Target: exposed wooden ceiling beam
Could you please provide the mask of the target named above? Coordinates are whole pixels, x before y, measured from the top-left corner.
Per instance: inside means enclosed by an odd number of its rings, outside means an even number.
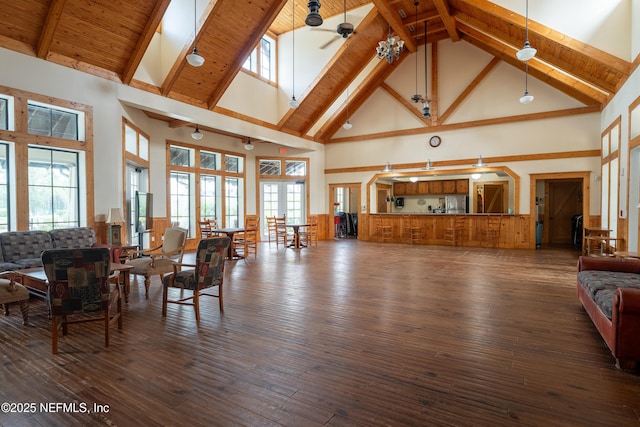
[[[46,59],[49,52],[51,44],[59,22],[62,16],[62,12],[67,0],[52,0],[49,9],[46,20],[39,39],[36,52],[36,56],[42,59]]]
[[[414,37],[413,37],[408,29],[404,24],[401,18],[396,11],[391,8],[392,4],[385,0],[373,0],[374,6],[395,32],[405,43],[405,48],[410,52],[415,52],[416,50],[417,44]]]
[[[443,22],[448,34],[452,41],[456,42],[460,40],[459,34],[456,29],[455,21],[451,15],[449,9],[448,3],[444,0],[433,0],[435,6],[438,11],[440,17]]]
[[[130,83],[144,56],[158,27],[162,21],[163,16],[172,0],[159,0],[156,4],[137,42],[135,47],[130,56],[122,73],[122,81],[125,85]]]

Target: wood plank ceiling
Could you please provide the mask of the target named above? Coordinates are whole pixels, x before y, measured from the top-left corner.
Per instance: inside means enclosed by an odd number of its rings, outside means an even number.
[[[253,121],[239,112],[229,112],[217,106],[219,101],[264,33],[268,31],[277,36],[292,29],[292,0],[220,0],[209,2],[196,40],[200,51],[217,52],[217,57],[208,57],[203,67],[195,68],[187,65],[184,58],[193,48],[193,38],[185,45],[161,87],[154,87],[132,79],[169,5],[171,0],[4,0],[0,13],[0,46],[126,84],[132,85],[199,106]],[[413,0],[346,0],[348,10],[372,3],[374,7],[356,29],[357,36],[347,39],[305,92],[298,108],[289,110],[278,123],[266,125],[284,132],[322,142],[332,142],[332,137],[347,117],[344,105],[326,123],[316,123],[373,57],[378,41],[385,38],[389,27],[406,42],[400,61],[416,50],[416,7]],[[530,20],[529,39],[538,50],[536,57],[529,61],[529,71],[533,76],[593,109],[601,109],[620,88],[630,73],[630,63]],[[485,0],[422,0],[417,6],[418,38],[422,22],[428,21],[428,42],[433,45],[443,39],[463,40],[493,55],[495,59],[523,69],[524,65],[514,56],[525,40],[525,17]],[[394,68],[382,60],[350,95],[349,110],[352,115],[379,86],[393,94],[384,81]],[[321,0],[320,13],[324,18],[344,13],[344,0]],[[298,0],[295,4],[295,27],[302,27],[308,11],[306,1]],[[424,120],[424,126],[443,124],[445,113],[438,117],[436,99],[431,120]],[[313,135],[308,135],[309,130],[319,125],[319,130]]]

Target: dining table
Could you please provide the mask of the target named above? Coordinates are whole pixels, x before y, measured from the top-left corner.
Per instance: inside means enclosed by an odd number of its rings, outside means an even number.
[[[287,227],[292,228],[293,232],[293,239],[289,246],[290,247],[298,249],[306,246],[301,242],[300,235],[300,228],[312,226],[308,223],[295,223],[293,224],[286,224]]]
[[[230,244],[227,253],[227,259],[239,259],[244,258],[242,255],[238,254],[235,248],[234,241],[234,235],[238,233],[242,233],[247,230],[244,228],[214,228],[210,231],[215,235],[225,235],[230,238]]]

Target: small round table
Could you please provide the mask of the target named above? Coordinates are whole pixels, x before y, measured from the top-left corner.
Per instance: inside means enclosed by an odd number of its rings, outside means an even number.
[[[4,306],[5,315],[9,315],[9,310],[8,305],[15,302],[19,302],[23,320],[23,325],[28,325],[29,299],[29,291],[23,286],[15,282],[14,280],[0,279],[0,304]]]

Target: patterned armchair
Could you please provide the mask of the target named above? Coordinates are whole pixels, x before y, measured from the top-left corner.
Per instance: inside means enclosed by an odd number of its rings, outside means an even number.
[[[105,347],[109,346],[109,332],[110,326],[117,322],[118,328],[122,330],[122,294],[120,285],[117,281],[113,285],[113,289],[109,282],[110,262],[110,251],[106,248],[83,248],[81,249],[55,249],[47,250],[42,253],[42,262],[49,283],[52,320],[52,351],[55,355],[58,350],[58,344],[59,330],[62,329],[62,336],[67,334],[69,324],[93,321],[103,321],[105,332]],[[100,316],[86,316],[87,313],[99,313]]]
[[[224,263],[226,254],[230,245],[230,237],[217,237],[208,239],[203,239],[199,242],[196,254],[196,264],[183,264],[175,263],[173,274],[165,276],[163,282],[163,297],[162,316],[166,317],[168,303],[194,305],[196,321],[200,322],[199,297],[205,295],[219,298],[220,312],[224,312],[223,301],[223,289]],[[193,291],[193,296],[172,300],[168,299],[168,287],[174,287]],[[217,295],[202,292],[210,287],[218,287]],[[183,266],[194,267],[188,270],[180,270]]]
[[[174,262],[181,263],[185,246],[187,234],[187,230],[177,227],[166,229],[163,239],[162,245],[146,250],[140,251],[141,254],[146,256],[130,260],[126,263],[134,266],[129,274],[142,275],[145,277],[145,298],[149,297],[150,277],[153,275],[159,275],[162,281],[165,274],[171,273],[174,269]]]

